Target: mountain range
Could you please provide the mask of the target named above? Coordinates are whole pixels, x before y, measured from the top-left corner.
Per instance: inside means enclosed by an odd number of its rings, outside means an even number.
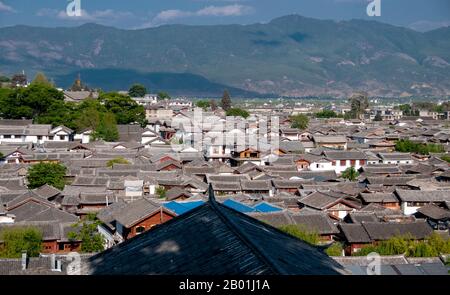
[[[55,80],[59,86],[68,87],[80,71],[83,82],[91,86],[111,90],[127,89],[130,83],[140,82],[152,89],[171,91],[175,94],[200,95],[220,95],[225,87],[233,94],[240,96],[279,95],[294,97],[326,95],[343,98],[355,91],[366,90],[370,95],[387,97],[404,96],[450,96],[450,27],[442,28],[424,33],[375,21],[357,20],[344,21],[320,20],[290,14],[265,23],[246,25],[218,25],[204,26],[170,25],[138,30],[127,30],[93,24],[87,24],[77,27],[45,28],[41,27],[17,26],[0,28],[0,73],[11,74],[24,70],[28,73],[42,71]]]

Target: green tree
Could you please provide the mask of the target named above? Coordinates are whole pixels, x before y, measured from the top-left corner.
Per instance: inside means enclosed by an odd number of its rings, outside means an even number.
[[[441,156],[441,159],[449,163],[450,163],[450,155],[445,155]]]
[[[227,116],[239,116],[245,118],[249,117],[250,114],[247,111],[240,108],[231,108],[227,110],[226,113]]]
[[[351,181],[356,181],[359,175],[359,174],[353,166],[346,169],[346,170],[342,172],[342,178],[347,179]]]
[[[130,164],[130,162],[124,158],[122,157],[118,157],[108,161],[107,163],[107,167],[111,167],[115,164]]]
[[[117,124],[123,124],[138,123],[144,126],[147,124],[144,106],[140,105],[134,101],[128,96],[123,95],[116,92],[111,92],[109,93],[102,93],[99,97],[99,101],[103,104],[107,111],[113,113],[116,119]]]
[[[159,99],[163,100],[166,99],[171,99],[170,95],[166,92],[158,92],[158,94],[157,94]]]
[[[6,83],[11,81],[11,79],[9,77],[1,75],[0,78],[0,83]]]
[[[105,241],[101,234],[98,231],[98,226],[102,223],[97,219],[96,215],[91,213],[87,215],[85,219],[81,222],[77,223],[73,225],[74,230],[68,233],[69,240],[81,240],[81,251],[85,253],[89,253],[100,252],[104,250],[104,245]]]
[[[291,116],[291,128],[305,129],[307,128],[309,123],[309,119],[306,115],[302,114],[296,114],[298,115]]]
[[[420,154],[427,155],[431,153],[441,153],[445,152],[445,150],[443,146],[439,144],[427,143],[415,143],[408,139],[402,139],[397,141],[396,140],[395,149],[396,151],[401,152],[408,152]]]
[[[316,118],[337,118],[338,116],[335,111],[329,110],[324,110],[320,112],[317,112],[315,115]]]
[[[143,97],[147,94],[147,90],[144,85],[138,84],[133,84],[130,88],[128,92],[129,96],[134,97]]]
[[[163,199],[166,198],[166,189],[162,186],[158,186],[156,189],[156,194],[159,198]]]
[[[314,245],[318,244],[319,240],[319,234],[315,231],[308,230],[305,226],[299,225],[295,225],[291,224],[289,225],[285,225],[278,228],[283,231],[285,231],[284,232],[304,241],[312,245]]]
[[[33,189],[39,187],[45,184],[47,184],[59,189],[63,189],[65,185],[65,177],[67,168],[63,165],[58,163],[40,163],[33,165],[29,168],[27,176],[28,184],[28,188]]]
[[[230,95],[228,91],[229,90],[224,90],[223,97],[222,95],[221,105],[223,110],[228,111],[231,107],[231,100]]]
[[[337,242],[333,243],[325,250],[325,251],[327,255],[332,256],[342,256],[343,251],[343,247],[341,243]]]
[[[32,227],[19,227],[15,226],[13,227],[4,227],[0,232],[0,239],[3,243],[0,247],[0,257],[5,258],[20,258],[24,250],[29,257],[36,257],[40,254],[42,247],[42,232],[38,228]]]
[[[113,142],[118,140],[119,138],[119,134],[116,121],[114,114],[110,113],[100,113],[100,119],[97,127],[94,131],[92,135],[92,136],[94,140],[98,139],[102,139],[109,142]]]
[[[205,100],[200,100],[195,103],[195,105],[200,108],[202,108],[205,112],[210,106],[210,102]]]
[[[35,83],[25,88],[17,88],[10,92],[8,96],[0,96],[0,116],[7,119],[20,119],[24,118],[29,119],[33,119],[45,114],[46,114],[53,104],[63,102],[64,96],[62,92],[50,86],[43,84]]]

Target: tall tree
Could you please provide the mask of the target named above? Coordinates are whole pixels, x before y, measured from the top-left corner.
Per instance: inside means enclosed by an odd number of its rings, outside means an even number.
[[[134,97],[143,97],[147,94],[147,90],[146,87],[141,84],[133,84],[130,88],[128,92],[129,96]]]
[[[223,110],[228,111],[231,107],[231,99],[228,90],[224,90],[223,97],[222,95],[221,105],[223,109]]]
[[[357,92],[352,95],[350,99],[351,106],[351,110],[350,112],[352,117],[354,118],[358,118],[358,119],[365,113],[365,109],[369,108],[368,95],[366,92]]]
[[[218,110],[217,109],[217,104],[215,99],[211,99],[210,102],[210,107],[212,111]]]
[[[140,126],[145,126],[147,122],[146,119],[145,110],[143,106],[138,104],[128,96],[123,95],[116,92],[111,92],[109,93],[104,93],[100,95],[99,100],[105,106],[106,110],[114,114],[117,124],[123,124],[138,123],[142,125]]]
[[[100,252],[104,250],[104,239],[102,235],[98,231],[98,225],[100,225],[100,221],[97,219],[96,215],[91,213],[87,215],[85,219],[81,222],[77,223],[72,226],[75,228],[79,228],[79,231],[69,231],[68,236],[69,240],[81,240],[81,251],[85,253],[89,253]]]

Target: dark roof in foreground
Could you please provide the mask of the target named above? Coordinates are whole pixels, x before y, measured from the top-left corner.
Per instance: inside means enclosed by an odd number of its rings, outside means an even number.
[[[134,275],[145,274],[221,275],[245,274],[249,275],[264,274],[348,274],[346,270],[320,250],[271,226],[216,202],[210,188],[210,200],[203,205],[156,227],[123,243],[109,249],[90,258],[84,268],[82,273],[89,274]]]

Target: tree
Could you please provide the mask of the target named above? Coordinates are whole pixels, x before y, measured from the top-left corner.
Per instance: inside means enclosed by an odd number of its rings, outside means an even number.
[[[330,256],[342,256],[343,251],[343,247],[341,243],[337,242],[336,242],[331,245],[325,250],[326,254]]]
[[[166,198],[166,189],[162,186],[158,186],[156,189],[156,194],[159,198],[163,199]]]
[[[245,110],[238,108],[231,108],[227,110],[226,113],[227,116],[239,116],[245,118],[249,117],[250,114]]]
[[[205,100],[200,100],[196,102],[196,106],[203,109],[205,112],[210,106],[210,102]]]
[[[381,113],[377,112],[377,113],[374,118],[374,121],[382,121],[382,118]]]
[[[346,169],[346,170],[342,172],[342,178],[347,179],[350,181],[356,181],[359,175],[359,174],[353,166]]]
[[[110,113],[100,113],[100,119],[97,127],[94,131],[92,137],[95,139],[102,139],[109,142],[113,142],[118,140],[119,138],[119,134],[118,132],[116,120],[114,114]]]
[[[0,78],[0,83],[6,83],[11,81],[11,79],[9,77],[1,75]]]
[[[122,157],[118,157],[108,161],[107,163],[107,167],[113,167],[114,164],[130,164],[130,162],[124,158]]]
[[[228,90],[224,90],[223,97],[222,95],[221,105],[223,110],[228,111],[231,107],[231,99]]]
[[[212,111],[218,110],[217,109],[217,105],[216,100],[212,99],[210,101],[210,107]]]
[[[39,163],[34,165],[29,168],[27,176],[28,184],[28,188],[33,189],[39,187],[45,184],[50,185],[61,190],[65,187],[65,177],[67,168],[63,165],[58,163]]]
[[[351,105],[351,109],[350,114],[352,118],[360,118],[362,114],[363,115],[365,111],[369,106],[368,98],[368,94],[365,92],[357,92],[351,96],[350,101]]]
[[[298,115],[291,116],[291,128],[305,129],[307,128],[309,123],[309,119],[306,115],[302,114],[296,114]]]
[[[53,85],[49,81],[43,72],[38,72],[35,77],[31,84],[39,84],[48,86],[52,87]]]
[[[0,102],[0,116],[9,119],[20,119],[24,118],[29,119],[34,119],[48,112],[49,108],[56,103],[60,103],[64,101],[64,94],[53,87],[45,84],[33,83],[29,87],[23,88],[17,88],[10,92],[8,96],[4,97],[2,95]]]
[[[316,118],[337,118],[338,116],[335,111],[329,110],[324,110],[320,112],[317,112],[315,115]]]
[[[438,144],[428,143],[417,143],[413,142],[408,139],[402,139],[395,142],[395,150],[399,152],[410,152],[420,154],[427,155],[431,153],[443,153],[445,150],[442,145]]]
[[[14,226],[9,228],[5,226],[0,232],[0,239],[3,243],[0,247],[0,257],[5,258],[20,258],[24,251],[28,254],[26,255],[32,257],[36,257],[40,254],[42,247],[42,232],[38,228],[32,227],[18,227]]]
[[[74,224],[73,227],[74,229],[78,228],[79,231],[75,230],[68,233],[69,240],[81,240],[81,252],[87,253],[100,252],[104,250],[104,239],[98,231],[98,226],[101,222],[96,218],[96,215],[91,213],[87,215],[85,219],[81,222]]]
[[[143,97],[147,94],[147,90],[144,85],[139,84],[135,84],[131,86],[128,92],[129,96],[134,97]]]
[[[170,95],[166,92],[160,92],[156,95],[158,95],[158,98],[162,100],[167,99],[171,99]]]
[[[308,230],[305,226],[299,225],[295,225],[291,224],[289,225],[285,225],[278,228],[283,231],[285,231],[284,232],[304,241],[312,245],[316,245],[319,241],[319,234],[315,231]]]
[[[144,107],[133,100],[128,96],[123,95],[116,92],[112,92],[108,93],[103,93],[99,95],[99,101],[105,106],[106,110],[114,114],[117,124],[123,124],[138,123],[142,126],[145,126],[147,123]]]

